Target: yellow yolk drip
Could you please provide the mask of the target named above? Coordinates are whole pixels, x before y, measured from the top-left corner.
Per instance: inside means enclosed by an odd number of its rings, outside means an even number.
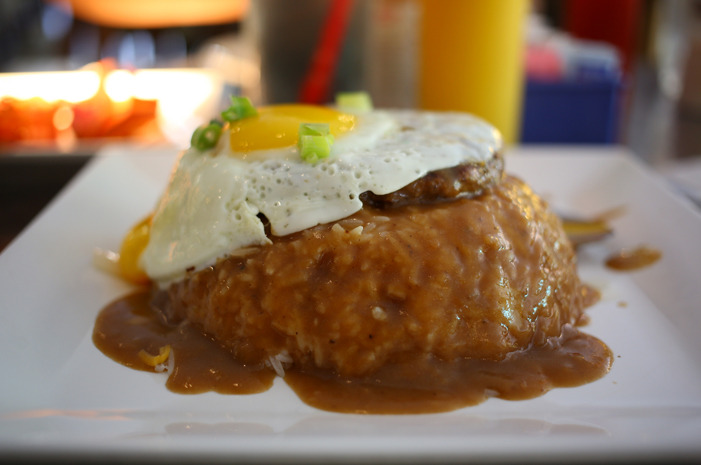
[[[170,354],[171,349],[171,345],[166,345],[159,348],[159,355],[152,355],[142,349],[138,354],[138,357],[146,364],[152,367],[155,367],[160,364],[166,362]]]
[[[297,145],[300,123],[325,123],[329,124],[330,133],[336,137],[353,129],[356,122],[355,116],[337,111],[331,108],[317,106],[293,104],[260,107],[257,116],[236,121],[230,125],[230,144],[232,152],[245,153],[257,150],[267,150]]]
[[[120,251],[119,266],[120,272],[125,279],[136,284],[146,284],[151,281],[139,264],[139,260],[149,241],[152,216],[149,215],[130,229],[123,239]]]

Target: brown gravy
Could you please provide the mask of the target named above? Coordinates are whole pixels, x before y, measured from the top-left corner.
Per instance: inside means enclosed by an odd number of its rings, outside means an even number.
[[[247,367],[237,362],[215,342],[187,323],[177,325],[169,324],[162,315],[150,306],[151,292],[142,290],[115,301],[102,310],[97,318],[93,333],[93,342],[102,352],[119,363],[132,368],[145,371],[156,371],[137,356],[142,349],[151,354],[158,354],[160,348],[170,344],[173,355],[173,366],[166,385],[171,391],[186,394],[213,391],[225,394],[247,394],[263,392],[271,388],[275,373],[265,369]]]
[[[651,265],[658,261],[662,255],[660,251],[647,246],[641,246],[634,249],[626,249],[618,252],[608,257],[605,262],[607,267],[616,270],[622,271],[637,270]]]
[[[398,414],[441,412],[477,404],[492,396],[513,401],[538,397],[553,388],[581,385],[599,378],[609,371],[613,356],[607,346],[597,339],[566,324],[560,337],[549,339],[545,345],[514,352],[501,361],[462,359],[451,362],[408,356],[401,360],[394,360],[367,379],[341,378],[332,373],[298,367],[286,369],[285,381],[306,404],[325,410],[348,413],[369,413]],[[162,315],[150,305],[151,293],[145,289],[115,301],[103,309],[96,320],[93,336],[94,343],[105,354],[119,363],[140,370],[155,371],[137,356],[141,350],[156,355],[164,345],[171,345],[173,359],[166,385],[170,390],[179,393],[196,393],[214,391],[225,394],[245,394],[263,392],[271,387],[275,374],[271,368],[244,366],[210,338],[187,323],[176,325],[168,323]]]

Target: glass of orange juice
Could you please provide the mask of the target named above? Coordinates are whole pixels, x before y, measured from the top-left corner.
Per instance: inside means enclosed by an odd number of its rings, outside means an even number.
[[[529,4],[529,0],[422,0],[421,41],[419,76],[419,107],[431,110],[450,110],[470,112],[488,121],[501,131],[505,143],[509,144],[518,141],[523,87],[523,72],[522,59],[524,44],[524,25]]]

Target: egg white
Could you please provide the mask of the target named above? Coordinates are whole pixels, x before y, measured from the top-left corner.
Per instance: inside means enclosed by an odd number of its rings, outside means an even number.
[[[336,138],[329,158],[315,164],[309,164],[301,160],[296,146],[248,153],[245,157],[231,152],[226,133],[222,137],[220,145],[211,151],[204,153],[191,149],[182,153],[174,170],[167,189],[155,211],[149,242],[141,258],[141,265],[152,279],[163,284],[182,278],[187,270],[199,270],[241,249],[270,243],[258,214],[262,213],[269,220],[272,234],[282,236],[349,216],[362,208],[359,195],[368,190],[380,195],[396,191],[431,171],[471,162],[487,162],[501,149],[501,138],[497,130],[479,118],[463,113],[403,111],[375,111],[359,116],[355,129]]]

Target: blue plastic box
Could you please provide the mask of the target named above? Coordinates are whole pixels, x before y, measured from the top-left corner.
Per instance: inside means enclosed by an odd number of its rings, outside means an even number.
[[[546,81],[527,79],[526,84],[522,120],[521,143],[564,144],[611,144],[617,142],[619,121],[621,84],[619,79]]]

